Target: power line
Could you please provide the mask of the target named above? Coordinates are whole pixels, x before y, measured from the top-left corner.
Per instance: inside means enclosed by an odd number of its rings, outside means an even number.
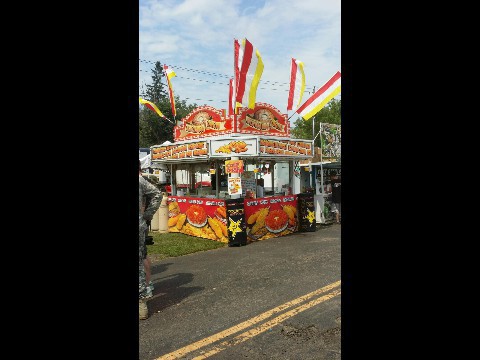
[[[201,74],[227,78],[232,78],[229,76],[224,74],[209,72],[201,70],[187,68],[175,65],[167,64],[170,67],[174,69],[179,69],[193,72]],[[176,78],[184,79],[215,84],[227,86],[230,84],[228,83],[223,83],[201,79],[179,76],[177,74]],[[283,83],[276,81],[260,80],[260,83],[275,85],[284,86],[289,86],[289,83]],[[281,89],[264,87],[260,87],[257,89],[266,90],[277,91],[281,91],[288,92],[290,89]],[[211,102],[216,101],[212,99],[205,100],[201,99],[196,99],[185,97],[184,100],[198,101]],[[305,91],[308,95],[312,94],[316,90],[314,85],[311,90],[306,87]],[[148,63],[152,64],[156,64],[156,62],[149,61],[147,60],[139,59],[140,62]],[[221,100],[217,102],[227,103],[229,100]],[[144,72],[148,72],[145,70],[139,69],[139,71]],[[146,86],[146,84],[142,84],[139,88]],[[138,96],[144,96],[147,94],[141,94]],[[149,72],[152,70],[147,71]]]
[[[223,74],[210,72],[202,70],[186,68],[181,66],[168,64],[168,66],[174,69],[178,69],[195,72],[201,74],[203,74],[215,76],[222,77],[229,79],[233,77]],[[291,84],[282,82],[265,80],[260,79],[260,83],[275,85],[284,86],[291,86],[289,85]],[[142,62],[154,64],[156,63],[151,61],[140,59],[138,60]],[[311,87],[306,85],[306,89]],[[147,71],[139,69],[141,71]],[[179,77],[178,74],[177,77]]]

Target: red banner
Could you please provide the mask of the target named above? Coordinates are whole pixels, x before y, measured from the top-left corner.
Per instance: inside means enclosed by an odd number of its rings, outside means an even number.
[[[278,196],[266,198],[248,199],[244,199],[244,204],[247,233],[247,242],[263,240],[274,237],[283,236],[298,231],[297,195],[291,195],[289,196]]]
[[[226,208],[225,201],[217,199],[198,198],[174,196],[168,196],[168,202],[169,218],[168,222],[169,232],[180,232],[189,235],[227,243],[228,243],[228,234],[226,224]]]
[[[244,108],[240,108],[236,119],[237,123],[237,132],[245,134],[255,134],[276,136],[283,137],[290,137],[290,130],[287,115],[282,113],[272,105],[264,103],[256,103],[254,109]]]
[[[233,129],[233,116],[225,116],[225,110],[221,110],[208,106],[202,106],[195,109],[184,118],[182,119],[183,125],[174,127],[174,141],[176,142],[182,140],[199,139],[211,136],[223,135],[232,133]]]

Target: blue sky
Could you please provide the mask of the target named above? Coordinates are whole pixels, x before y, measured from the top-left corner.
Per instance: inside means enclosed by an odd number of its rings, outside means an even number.
[[[341,71],[341,0],[187,0],[183,1],[167,0],[140,0],[139,17],[139,94],[142,95],[142,86],[151,83],[151,71],[156,61],[169,65],[178,75],[171,80],[175,95],[188,102],[227,110],[228,104],[228,83],[233,74],[233,40],[247,38],[260,52],[264,65],[264,69],[257,92],[256,101],[268,103],[286,113],[290,75],[291,57],[303,61],[306,80],[306,91],[303,96],[302,103],[311,96],[313,88],[318,89],[337,71]],[[289,117],[293,114],[293,110],[288,112]]]

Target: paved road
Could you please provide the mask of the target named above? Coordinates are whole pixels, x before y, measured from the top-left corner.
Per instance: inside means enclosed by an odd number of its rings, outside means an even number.
[[[341,359],[340,331],[341,327],[341,268],[341,225],[319,226],[316,232],[300,233],[253,243],[240,247],[228,247],[155,262],[152,271],[152,280],[155,284],[154,297],[148,302],[150,317],[139,324],[139,351],[141,360],[169,359]]]

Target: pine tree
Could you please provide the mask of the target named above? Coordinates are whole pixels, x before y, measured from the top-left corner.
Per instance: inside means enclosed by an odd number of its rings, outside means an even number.
[[[168,96],[167,89],[166,91],[165,86],[166,81],[162,82],[164,76],[163,67],[161,63],[157,61],[154,68],[151,69],[152,73],[152,84],[146,85],[147,90],[146,91],[146,99],[153,102],[157,104],[163,100]]]

